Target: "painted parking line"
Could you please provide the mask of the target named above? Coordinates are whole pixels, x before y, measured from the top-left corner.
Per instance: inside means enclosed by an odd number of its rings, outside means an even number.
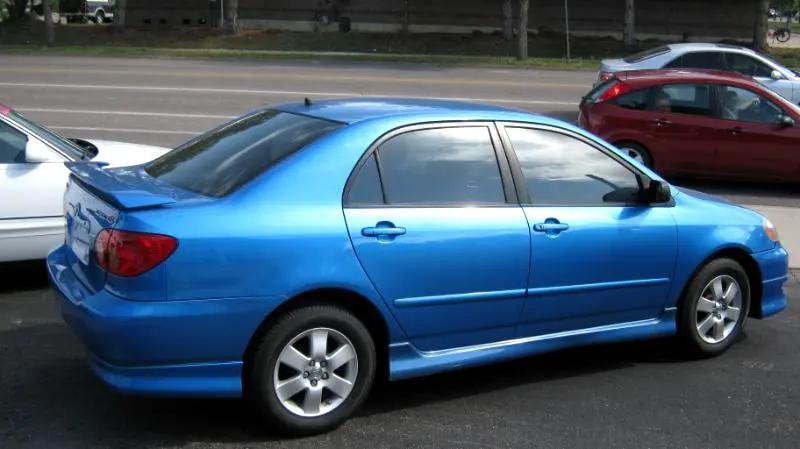
[[[0,87],[16,87],[46,89],[68,89],[101,90],[137,91],[154,92],[168,92],[229,94],[288,96],[337,97],[355,97],[378,98],[390,96],[398,96],[398,94],[365,94],[357,92],[324,92],[280,90],[243,89],[217,88],[149,86],[134,86],[83,84],[24,83],[6,82],[0,82]],[[455,97],[418,96],[401,95],[407,98],[446,100],[508,104],[550,105],[557,106],[577,106],[578,102],[571,102],[543,100],[495,98]]]
[[[128,128],[116,128],[94,127],[68,126],[47,125],[49,127],[54,129],[72,131],[91,131],[114,132],[129,133],[152,134],[165,134],[188,135],[197,135],[202,133],[204,131],[193,131],[171,130],[136,129]]]
[[[14,109],[21,112],[52,113],[86,114],[91,115],[112,115],[135,116],[160,117],[185,118],[220,119],[232,119],[238,117],[234,115],[189,114],[183,113],[170,113],[146,111],[124,111],[102,110],[59,109],[47,108],[19,107],[15,107]]]

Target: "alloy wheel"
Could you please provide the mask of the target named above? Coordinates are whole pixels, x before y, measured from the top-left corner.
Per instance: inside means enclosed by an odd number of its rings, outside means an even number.
[[[706,285],[697,301],[695,323],[697,331],[703,341],[713,344],[719,343],[726,339],[734,330],[740,318],[742,302],[742,290],[736,279],[728,275],[721,275],[714,278]]]
[[[290,340],[280,352],[274,370],[274,391],[281,404],[290,412],[301,417],[314,417],[324,415],[335,409],[345,401],[353,390],[358,375],[358,357],[354,346],[344,334],[331,328],[315,328],[304,331]]]

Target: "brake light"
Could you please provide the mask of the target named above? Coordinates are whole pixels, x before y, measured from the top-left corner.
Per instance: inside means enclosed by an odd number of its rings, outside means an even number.
[[[99,266],[114,275],[127,277],[140,275],[153,268],[168,258],[177,249],[178,241],[174,237],[158,234],[143,233],[118,230],[104,229],[97,235],[94,246],[95,259]]]
[[[631,87],[629,85],[622,82],[615,82],[602,93],[599,98],[597,102],[602,102],[610,100],[631,91]]]
[[[614,77],[614,73],[610,72],[601,72],[598,77],[597,84],[600,84],[605,82]]]

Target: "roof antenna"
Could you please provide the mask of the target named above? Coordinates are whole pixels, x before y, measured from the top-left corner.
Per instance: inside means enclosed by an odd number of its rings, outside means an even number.
[[[311,101],[308,97],[305,97],[304,102],[304,103],[306,107],[311,106],[312,102]]]

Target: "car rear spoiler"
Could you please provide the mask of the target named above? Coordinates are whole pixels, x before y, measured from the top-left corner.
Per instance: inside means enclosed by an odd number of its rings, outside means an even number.
[[[136,182],[141,179],[135,175],[141,168],[132,168],[119,169],[127,172],[117,173],[102,168],[102,164],[91,162],[66,162],[65,166],[71,171],[71,178],[75,180],[94,195],[121,210],[129,210],[146,208],[175,203],[176,199],[167,195],[154,183]]]

